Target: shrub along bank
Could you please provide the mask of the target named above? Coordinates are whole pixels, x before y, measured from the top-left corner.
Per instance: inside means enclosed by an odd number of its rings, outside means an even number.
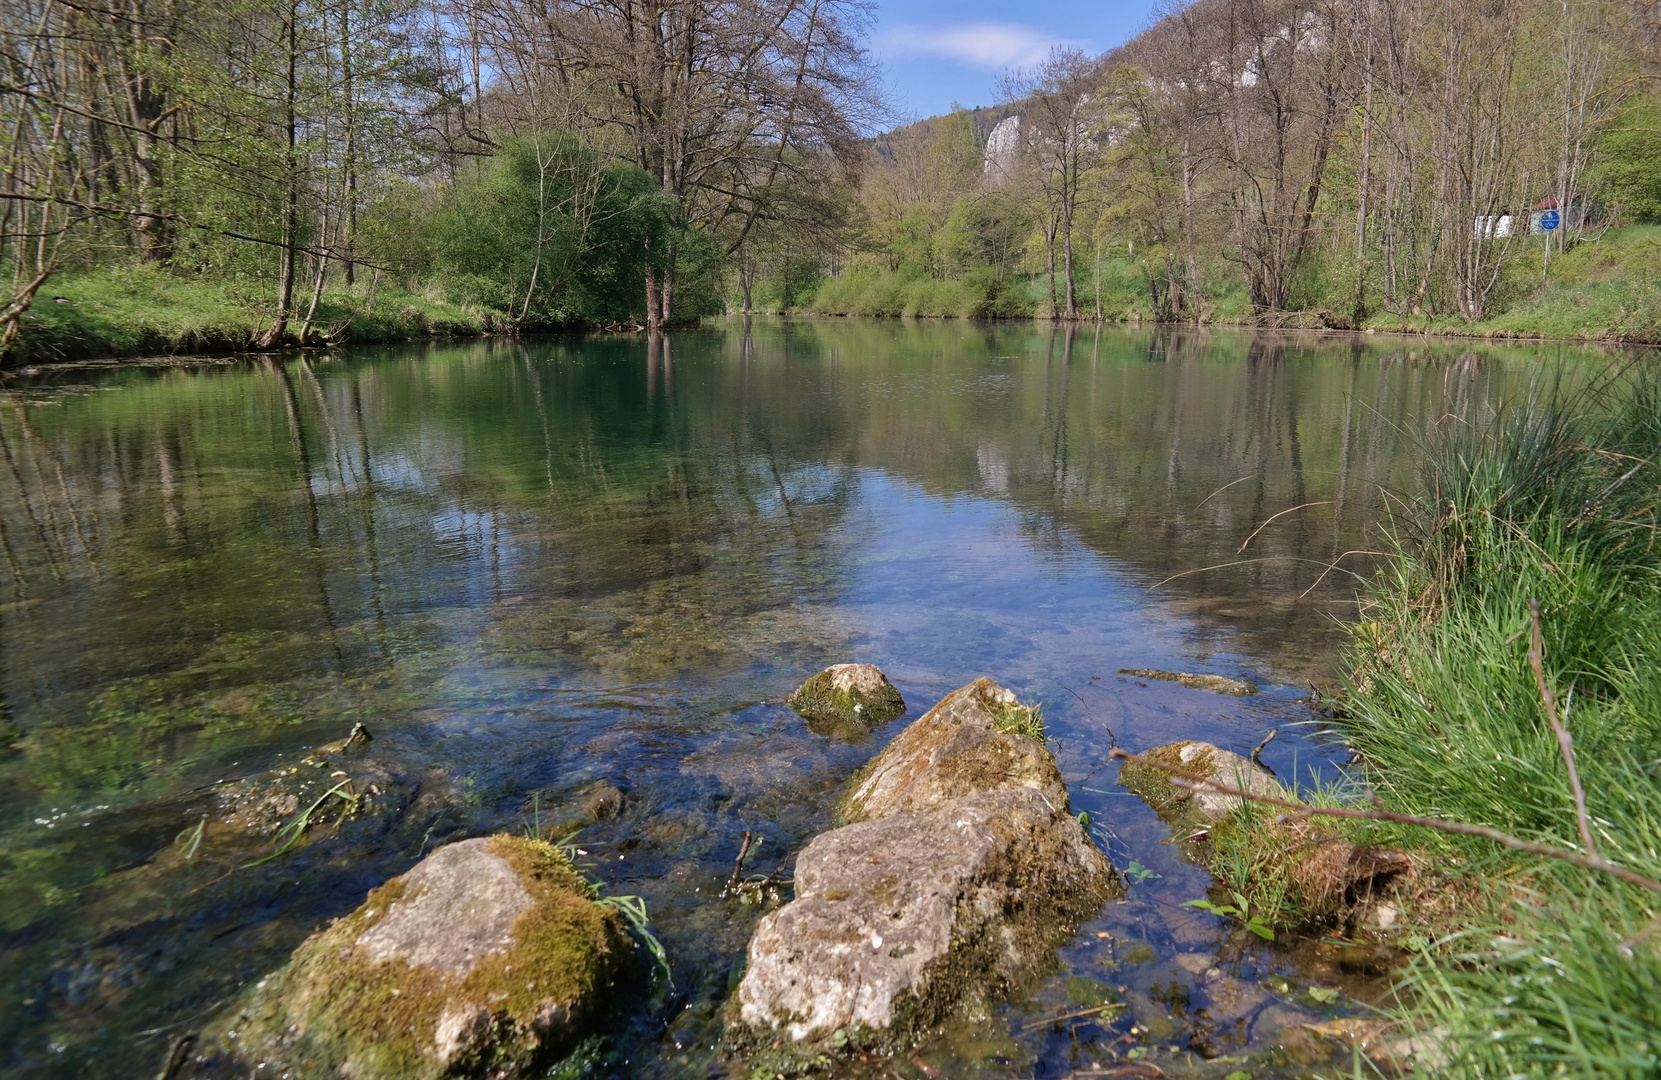
[[[1522,840],[1601,858],[1652,883],[1661,881],[1661,395],[1661,378],[1624,371],[1571,393],[1548,387],[1492,416],[1450,418],[1427,454],[1421,491],[1397,506],[1389,565],[1371,584],[1364,619],[1350,630],[1351,691],[1336,721],[1363,762],[1366,785],[1386,811],[1485,825]],[[1380,822],[1349,822],[1350,838],[1414,849],[1434,876],[1463,893],[1461,911],[1408,912],[1399,939],[1413,955],[1396,999],[1400,1021],[1434,1038],[1437,1076],[1652,1077],[1661,1072],[1661,895],[1609,873],[1507,848],[1490,840]],[[1573,742],[1566,752],[1550,724],[1553,710]],[[1584,793],[1585,815],[1577,814],[1571,760]],[[1530,604],[1538,603],[1540,642],[1535,646]]]

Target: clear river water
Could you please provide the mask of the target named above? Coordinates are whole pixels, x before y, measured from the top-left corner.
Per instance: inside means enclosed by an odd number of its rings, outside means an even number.
[[[613,1036],[598,1074],[652,1077],[724,1076],[719,1015],[763,905],[720,896],[746,831],[760,840],[744,870],[781,881],[851,773],[946,692],[988,674],[1042,708],[1074,805],[1132,886],[1061,949],[1054,976],[873,1076],[1064,1077],[1135,1057],[1173,1075],[1226,1075],[1280,1023],[1356,1010],[1377,993],[1379,974],[1328,939],[1264,942],[1180,904],[1207,895],[1209,875],[1179,859],[1160,820],[1118,784],[1106,752],[1198,737],[1245,753],[1278,728],[1262,759],[1285,779],[1334,778],[1348,756],[1310,709],[1310,682],[1333,684],[1335,653],[1391,494],[1412,487],[1415,441],[1427,426],[1481,414],[1549,369],[1600,362],[1567,347],[1494,348],[1379,339],[842,320],[756,321],[669,335],[438,344],[314,355],[37,371],[0,385],[0,1075],[42,1077],[157,1075],[176,1041],[325,922],[440,842],[495,831],[571,832],[608,891],[643,896],[674,968],[675,993],[639,1008]],[[227,795],[288,769],[359,722],[368,727],[385,810],[312,833],[282,857],[216,826]],[[906,696],[908,715],[861,739],[812,731],[782,700],[814,670],[846,660],[877,663]],[[1258,683],[1258,694],[1239,699],[1118,674],[1123,667],[1212,672]],[[1096,987],[1112,987],[1128,1008],[1052,1024]]]

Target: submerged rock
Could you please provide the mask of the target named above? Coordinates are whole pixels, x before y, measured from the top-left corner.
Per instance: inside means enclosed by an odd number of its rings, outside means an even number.
[[[1254,695],[1258,690],[1257,685],[1244,681],[1207,673],[1174,672],[1155,669],[1119,669],[1119,674],[1179,683],[1185,687],[1238,696]]]
[[[1034,709],[1019,704],[1013,693],[984,678],[953,692],[895,737],[861,774],[841,807],[840,820],[850,823],[902,812],[933,810],[960,796],[1015,787],[1033,788],[1063,810],[1068,806],[1065,786],[1054,759],[1040,738],[1018,732],[1043,732]]]
[[[295,1075],[342,1076],[355,1080],[518,1075],[570,1044],[636,962],[634,948],[616,909],[594,901],[587,884],[558,850],[540,841],[500,836],[463,841],[438,848],[411,871],[372,891],[359,909],[309,938],[296,950],[288,967],[262,981],[247,999],[209,1027],[208,1034],[235,1056]]]
[[[881,670],[871,664],[842,664],[831,666],[809,679],[786,700],[788,704],[817,726],[830,729],[830,733],[844,730],[865,731],[902,715],[906,709],[903,698]]]
[[[1064,784],[1042,741],[1013,729],[1032,730],[1037,717],[990,679],[957,690],[900,734],[874,761],[843,807],[847,825],[818,836],[796,860],[796,900],[762,919],[752,940],[732,1019],[734,1045],[762,1049],[754,1063],[794,1067],[838,1046],[902,1049],[953,1013],[1019,986],[1055,964],[1054,947],[1124,886],[1070,813]]]

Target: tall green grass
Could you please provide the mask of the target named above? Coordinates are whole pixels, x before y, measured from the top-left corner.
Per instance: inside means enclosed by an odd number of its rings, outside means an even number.
[[[1369,592],[1364,620],[1353,629],[1349,659],[1355,683],[1342,728],[1364,760],[1368,783],[1389,810],[1481,824],[1562,848],[1581,849],[1567,771],[1529,662],[1531,599],[1540,602],[1546,674],[1572,738],[1600,854],[1652,880],[1661,878],[1661,379],[1628,368],[1575,390],[1543,383],[1535,393],[1488,416],[1447,420],[1426,447],[1420,490],[1395,501],[1392,558]],[[1626,956],[1619,947],[1661,911],[1661,896],[1569,864],[1511,852],[1480,839],[1419,831],[1394,834],[1440,860],[1440,873],[1482,877],[1489,901],[1466,913],[1459,931],[1422,946],[1400,989],[1403,1022],[1433,1035],[1434,1047],[1420,1069],[1444,1076],[1661,1077],[1661,942],[1652,937]]]

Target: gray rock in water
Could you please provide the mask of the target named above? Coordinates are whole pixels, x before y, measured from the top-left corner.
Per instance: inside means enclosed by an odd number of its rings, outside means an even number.
[[[472,839],[440,847],[406,874],[371,892],[362,906],[302,943],[287,968],[261,981],[246,999],[208,1027],[207,1041],[246,1061],[260,1061],[273,1070],[366,1080],[522,1074],[571,1042],[625,973],[636,966],[635,950],[615,909],[595,902],[582,878],[556,848],[518,836]]]
[[[902,696],[879,668],[869,664],[841,664],[832,666],[810,678],[787,699],[787,704],[807,718],[811,726],[825,734],[859,734],[904,714],[905,706]]]
[[[1039,791],[1062,811],[1068,807],[1065,785],[1054,760],[1042,740],[1018,731],[1043,731],[1033,709],[1019,704],[1014,694],[985,677],[948,695],[926,714],[903,731],[866,768],[841,807],[841,821],[854,822],[904,812],[931,810],[963,795],[1023,786]]]
[[[896,738],[868,769],[843,808],[850,825],[819,835],[797,859],[795,901],[762,919],[752,940],[735,1010],[734,1044],[766,1049],[755,1060],[768,1065],[780,1055],[811,1058],[825,1048],[847,1044],[897,1051],[957,1009],[1004,993],[1054,965],[1054,947],[1124,886],[1069,811],[1065,789],[1052,757],[1040,739],[1015,731],[1037,729],[1036,714],[991,680],[983,679],[950,695]]]
[[[962,797],[930,812],[889,816],[823,833],[798,857],[795,901],[762,919],[749,947],[749,963],[738,993],[740,1019],[749,1027],[778,1032],[797,1044],[833,1040],[838,1031],[861,1046],[902,1044],[916,1030],[934,1025],[965,1001],[995,995],[1041,971],[1052,961],[1056,936],[1100,908],[1116,879],[1105,859],[1064,808],[1032,788],[1017,787]]]

